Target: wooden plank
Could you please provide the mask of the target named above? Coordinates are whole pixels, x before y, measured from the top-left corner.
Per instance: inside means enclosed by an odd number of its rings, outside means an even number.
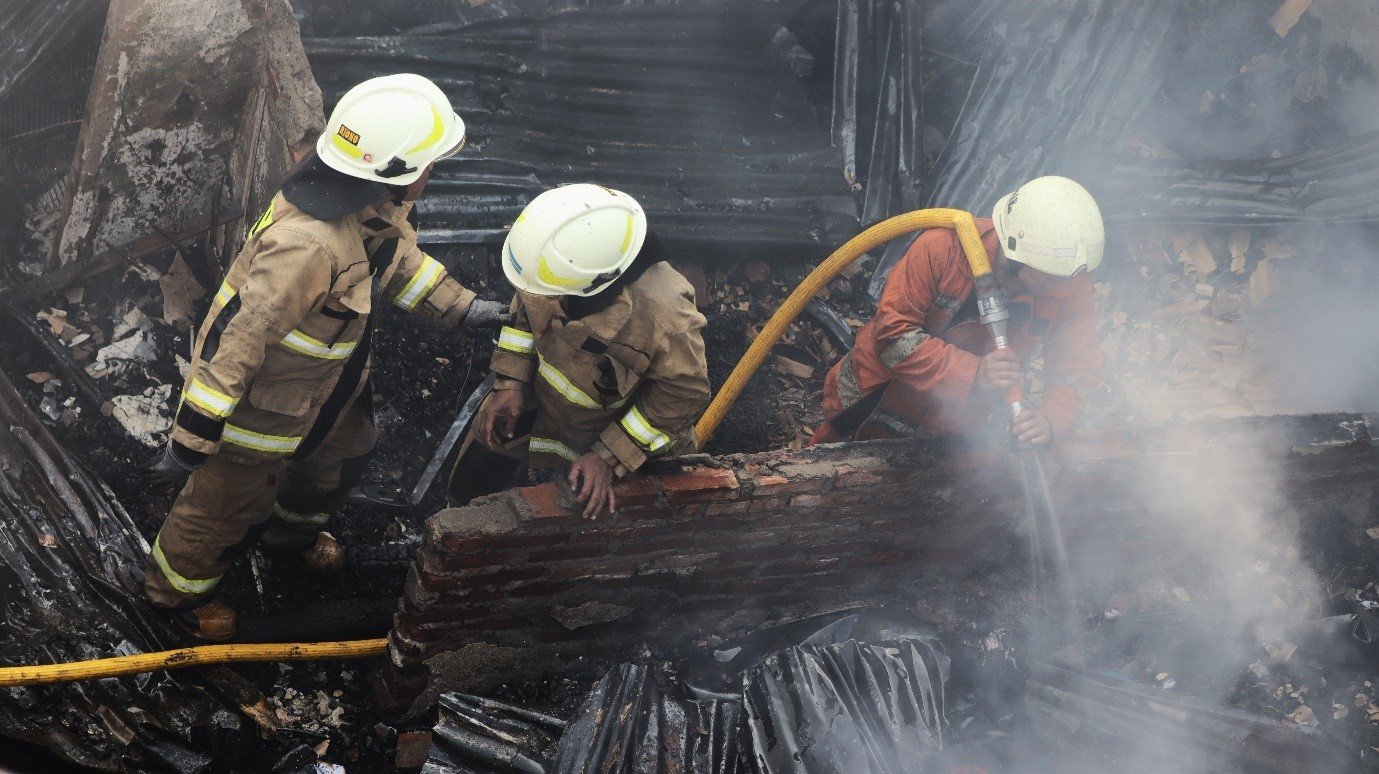
[[[15,306],[29,299],[55,292],[120,265],[125,265],[167,248],[179,249],[178,243],[198,236],[217,227],[230,223],[243,217],[244,211],[237,205],[231,205],[214,217],[182,226],[173,230],[141,237],[118,247],[106,250],[84,261],[74,262],[47,273],[31,282],[0,289],[0,304]]]

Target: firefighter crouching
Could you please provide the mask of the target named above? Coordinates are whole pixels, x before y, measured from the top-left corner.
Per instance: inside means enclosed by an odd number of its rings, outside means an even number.
[[[565,470],[587,519],[617,508],[612,486],[617,479],[637,469],[650,457],[695,451],[694,425],[711,398],[701,330],[706,321],[696,308],[692,285],[668,263],[666,248],[648,229],[645,213],[632,196],[596,185],[578,184],[554,189],[537,196],[517,218],[503,247],[502,264],[516,291],[511,307],[513,321],[501,330],[491,367],[497,377],[452,472],[448,495],[456,505],[515,484],[526,466],[538,481]]]
[[[255,545],[300,555],[306,569],[326,574],[341,569],[344,551],[324,527],[349,488],[359,479],[376,438],[369,375],[373,314],[377,305],[390,304],[455,328],[501,324],[507,317],[501,303],[479,300],[418,247],[413,207],[435,163],[462,148],[466,128],[441,90],[422,76],[402,74],[368,80],[347,92],[334,111],[312,157],[292,173],[255,226],[228,273],[199,332],[166,452],[139,471],[151,487],[182,488],[152,547],[146,573],[146,592],[155,606],[170,611],[194,636],[213,641],[229,640],[235,633],[235,611],[211,596],[230,563]]]
[[[921,233],[889,276],[874,319],[857,333],[854,349],[834,366],[825,380],[824,418],[810,443],[900,437],[917,434],[965,434],[979,430],[991,420],[1005,421],[1004,389],[1023,383],[1023,365],[1042,347],[1045,387],[1041,402],[1016,418],[1009,429],[1022,444],[1047,445],[1068,436],[1091,393],[1100,386],[1101,359],[1089,273],[1101,263],[1105,233],[1099,209],[1090,194],[1073,180],[1046,176],[1025,184],[996,203],[992,219],[975,220],[994,271],[1011,296],[1011,349],[995,349],[988,330],[979,323],[971,268],[953,230],[935,229]]]

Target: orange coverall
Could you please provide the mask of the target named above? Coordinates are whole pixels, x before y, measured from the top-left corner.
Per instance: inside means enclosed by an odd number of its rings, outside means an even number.
[[[810,443],[934,434],[968,433],[981,429],[997,410],[1005,411],[1002,393],[975,387],[979,359],[994,347],[988,332],[977,320],[973,276],[954,231],[934,228],[919,235],[890,274],[874,319],[857,332],[854,348],[833,367],[825,380],[824,419]],[[1011,295],[1010,345],[1024,364],[1043,345],[1045,389],[1037,409],[1049,420],[1055,443],[1068,435],[1084,406],[1086,398],[1100,383],[1101,354],[1095,328],[1095,313],[1090,280],[1083,274],[1061,288],[1056,295],[1032,295],[1010,270],[1011,264],[1000,251],[991,219],[977,218],[976,222],[993,267]]]

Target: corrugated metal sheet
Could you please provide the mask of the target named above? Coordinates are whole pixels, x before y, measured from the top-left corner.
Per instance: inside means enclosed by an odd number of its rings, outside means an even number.
[[[770,43],[779,7],[765,2],[727,5],[641,6],[584,9],[537,19],[506,19],[389,38],[309,39],[306,46],[328,105],[356,81],[388,72],[416,71],[440,83],[470,127],[470,144],[462,154],[441,164],[422,203],[423,240],[432,243],[498,243],[520,208],[539,191],[567,182],[594,181],[632,193],[644,203],[658,232],[675,246],[713,253],[786,254],[813,259],[857,230],[856,207],[824,119],[811,113],[801,87],[772,53]]]
[[[1330,223],[1379,221],[1379,156],[1379,132],[1372,132],[1284,158],[1230,161],[1146,160],[1118,166],[1105,185],[1103,210],[1107,220],[1180,224],[1229,225],[1299,222]]]

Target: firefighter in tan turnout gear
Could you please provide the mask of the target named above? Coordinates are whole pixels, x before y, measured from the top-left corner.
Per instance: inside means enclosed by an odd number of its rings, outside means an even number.
[[[229,270],[200,329],[169,443],[163,455],[140,470],[149,485],[171,488],[185,482],[150,552],[145,589],[153,603],[174,613],[188,630],[205,640],[228,640],[235,632],[235,612],[210,596],[232,562],[255,545],[300,555],[306,569],[324,573],[341,569],[344,551],[325,529],[331,514],[360,475],[376,437],[369,380],[371,334],[375,307],[387,303],[452,327],[475,328],[508,320],[502,303],[478,300],[417,246],[412,207],[435,162],[461,149],[465,128],[441,90],[422,76],[402,74],[368,80],[342,96],[311,158],[295,171],[249,233],[245,246]]]
[[[501,330],[491,366],[497,378],[457,461],[450,483],[450,499],[457,504],[514,484],[524,461],[539,480],[543,471],[564,470],[588,518],[617,509],[612,484],[654,456],[695,451],[694,425],[711,398],[701,331],[706,321],[696,308],[692,285],[668,263],[666,247],[649,231],[642,207],[629,195],[596,185],[575,184],[548,191],[535,198],[517,218],[503,247],[502,261],[507,277],[517,290],[511,306],[513,322]]]

